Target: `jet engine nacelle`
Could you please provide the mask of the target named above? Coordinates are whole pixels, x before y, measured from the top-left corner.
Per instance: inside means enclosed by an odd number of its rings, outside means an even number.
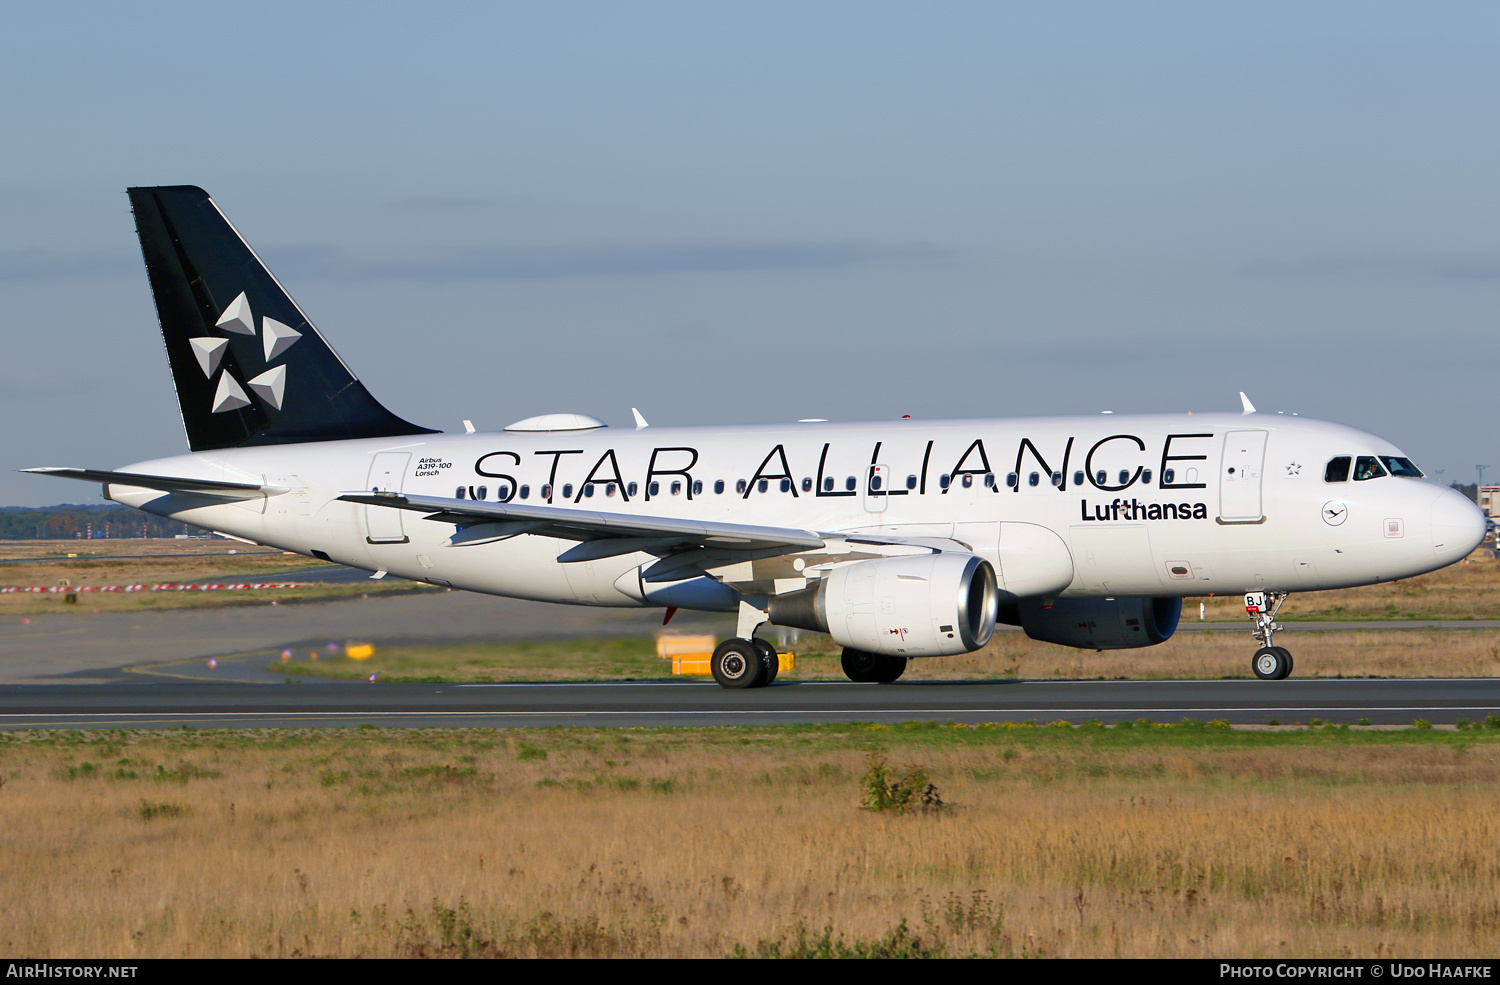
[[[996,575],[989,561],[967,553],[938,553],[860,561],[832,569],[813,587],[769,599],[769,620],[780,625],[829,633],[840,645],[874,653],[907,657],[948,655],[974,651],[987,643],[996,625],[998,598]]]
[[[1021,601],[1005,620],[1020,625],[1031,639],[1074,647],[1101,650],[1145,647],[1165,642],[1177,628],[1182,608],[1182,598],[1119,597],[1115,598],[1073,598],[1057,599],[1048,607],[1038,600]]]

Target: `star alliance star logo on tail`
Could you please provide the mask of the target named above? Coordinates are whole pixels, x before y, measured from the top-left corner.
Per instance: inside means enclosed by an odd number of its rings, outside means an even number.
[[[281,410],[285,393],[286,365],[269,366],[270,362],[290,349],[302,337],[300,332],[269,316],[262,316],[260,333],[267,370],[246,381],[250,390],[273,410]],[[256,336],[257,332],[254,315],[245,293],[241,292],[222,312],[214,327],[228,334]],[[210,413],[222,413],[249,406],[251,399],[237,380],[226,369],[219,375]],[[229,340],[225,338],[205,336],[189,339],[195,358],[207,378],[212,379],[218,371]]]

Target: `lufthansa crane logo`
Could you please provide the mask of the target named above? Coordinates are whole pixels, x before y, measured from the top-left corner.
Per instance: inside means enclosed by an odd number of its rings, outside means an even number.
[[[1321,514],[1325,523],[1335,526],[1342,524],[1347,517],[1347,505],[1342,501],[1332,500],[1323,504]]]

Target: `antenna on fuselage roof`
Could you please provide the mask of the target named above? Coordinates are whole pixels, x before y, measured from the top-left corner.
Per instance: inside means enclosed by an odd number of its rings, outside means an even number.
[[[636,430],[641,430],[650,426],[638,409],[632,408],[632,413],[634,417]]]
[[[1239,394],[1243,408],[1242,414],[1246,415],[1253,414],[1257,411],[1245,393],[1242,390]]]

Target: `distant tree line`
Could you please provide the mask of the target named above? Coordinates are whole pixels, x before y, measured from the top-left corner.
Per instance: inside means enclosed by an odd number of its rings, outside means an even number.
[[[201,528],[173,520],[153,516],[115,504],[95,504],[77,505],[67,504],[47,507],[0,507],[0,540],[66,539],[70,540],[90,536],[94,538],[168,538],[183,534],[201,535],[208,532]]]
[[[1473,501],[1478,503],[1478,483],[1467,484],[1456,482],[1452,482],[1451,487],[1465,495]]]

